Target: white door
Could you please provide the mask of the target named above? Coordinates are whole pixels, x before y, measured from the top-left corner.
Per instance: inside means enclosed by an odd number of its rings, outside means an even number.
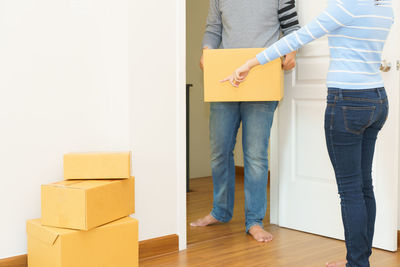
[[[277,215],[277,221],[280,226],[329,237],[340,239],[344,238],[339,199],[333,170],[326,149],[323,124],[327,89],[325,85],[325,80],[328,68],[328,61],[329,53],[327,39],[323,38],[308,45],[299,51],[296,70],[286,75],[285,80],[285,97],[279,107],[277,129],[277,142],[271,155],[277,155],[278,162],[272,164],[272,168],[277,165],[277,170],[271,169],[272,181],[279,181],[279,202]],[[375,247],[393,251],[397,250],[398,173],[399,131],[399,72],[396,68],[396,60],[400,59],[399,50],[400,45],[398,35],[400,29],[397,21],[393,29],[383,57],[392,64],[392,69],[384,75],[386,85],[390,101],[390,113],[388,121],[378,138],[373,170],[377,207],[376,232],[374,242]],[[322,11],[326,5],[326,1],[314,0],[301,0],[297,2],[301,25],[305,24]],[[393,1],[395,10],[400,10],[398,1]]]

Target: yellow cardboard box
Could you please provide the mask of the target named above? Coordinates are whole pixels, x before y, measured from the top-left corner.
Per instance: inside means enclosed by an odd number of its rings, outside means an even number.
[[[64,155],[64,179],[113,179],[130,178],[131,155],[130,152],[109,153],[106,152],[102,153],[69,153]]]
[[[283,97],[284,91],[283,72],[280,58],[262,66],[255,67],[249,74],[246,80],[238,88],[234,87],[228,82],[224,83],[220,83],[220,81],[233,73],[236,69],[242,65],[248,60],[254,57],[265,49],[263,48],[253,48],[249,49],[216,49],[204,50],[204,102],[220,102],[259,101],[280,101]]]
[[[31,267],[130,267],[138,267],[138,220],[127,217],[102,226],[89,231],[81,231],[50,227],[42,226],[39,219],[27,221],[28,249],[28,266]]]
[[[42,225],[66,228],[72,229],[88,230],[134,213],[135,209],[135,196],[134,177],[129,179],[115,180],[73,180],[63,181],[46,185],[42,185],[41,192]]]

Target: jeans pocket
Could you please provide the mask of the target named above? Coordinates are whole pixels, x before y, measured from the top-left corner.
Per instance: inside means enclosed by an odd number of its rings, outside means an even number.
[[[342,106],[344,123],[346,130],[351,133],[359,135],[360,134],[372,123],[372,121],[376,107],[374,106],[357,107],[347,106]]]

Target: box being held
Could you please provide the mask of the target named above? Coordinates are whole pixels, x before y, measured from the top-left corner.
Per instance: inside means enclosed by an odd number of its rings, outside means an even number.
[[[229,82],[221,83],[220,81],[230,75],[239,67],[265,49],[266,48],[252,48],[248,49],[214,49],[204,50],[204,102],[229,102],[252,101],[280,101],[283,97],[284,90],[283,77],[283,71],[281,65],[281,58],[277,59],[267,64],[253,68],[244,82],[240,84],[238,88],[232,86]]]
[[[121,267],[138,267],[138,221],[130,217],[126,217],[117,221],[110,223],[87,232],[74,230],[42,226],[39,219],[27,221],[28,249],[28,266],[31,267]]]
[[[88,230],[132,214],[135,210],[135,194],[134,177],[129,179],[115,180],[71,180],[58,182],[46,185],[42,185],[41,192],[42,222],[43,225],[73,229]]]
[[[105,152],[103,153],[69,153],[64,155],[64,179],[121,179],[130,177],[131,157],[131,152],[115,152],[113,153]]]

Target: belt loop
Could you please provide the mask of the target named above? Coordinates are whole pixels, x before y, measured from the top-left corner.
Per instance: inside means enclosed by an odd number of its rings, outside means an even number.
[[[382,94],[381,96],[380,88],[376,88],[376,91],[378,95],[379,99],[382,99]]]
[[[339,100],[343,100],[343,90],[340,88],[338,89],[339,93]]]

